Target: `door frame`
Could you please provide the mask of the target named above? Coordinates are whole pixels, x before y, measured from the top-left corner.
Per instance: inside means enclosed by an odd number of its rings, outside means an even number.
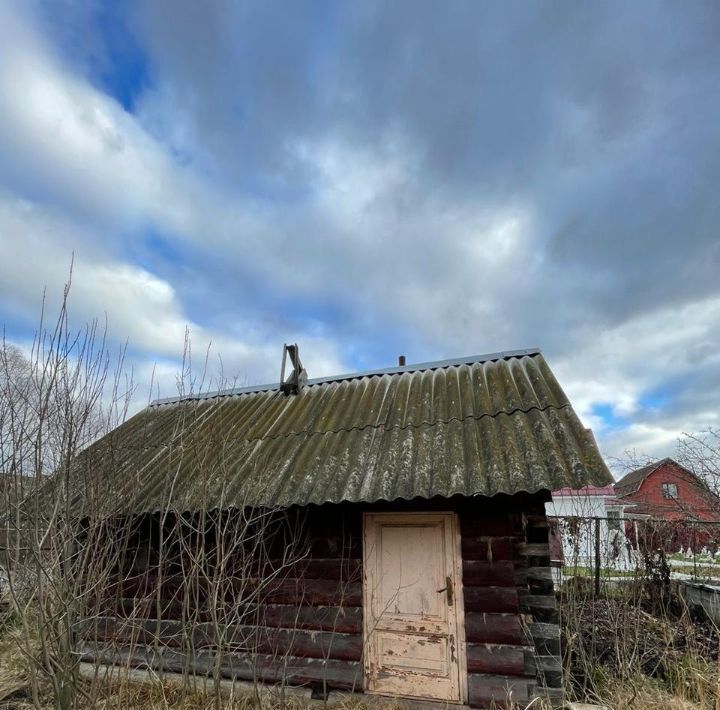
[[[363,647],[364,693],[382,695],[381,691],[367,689],[369,674],[369,640],[372,633],[372,586],[369,580],[368,558],[371,551],[371,535],[368,523],[369,519],[382,519],[401,524],[405,521],[415,524],[419,522],[436,520],[441,516],[449,521],[451,536],[453,543],[448,553],[452,556],[451,567],[453,573],[454,601],[451,612],[454,616],[454,627],[456,631],[456,647],[458,675],[459,701],[444,701],[453,704],[465,704],[468,700],[467,651],[466,646],[464,600],[462,577],[462,561],[461,538],[459,519],[456,511],[433,511],[363,512]],[[405,696],[396,695],[392,697],[408,697],[419,700],[418,696]]]

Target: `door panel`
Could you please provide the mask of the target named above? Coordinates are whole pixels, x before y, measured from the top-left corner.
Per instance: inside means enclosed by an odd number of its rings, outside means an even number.
[[[449,513],[365,514],[364,546],[365,570],[365,660],[368,691],[458,702],[463,696],[460,674],[457,599],[459,592],[459,546],[456,517]]]

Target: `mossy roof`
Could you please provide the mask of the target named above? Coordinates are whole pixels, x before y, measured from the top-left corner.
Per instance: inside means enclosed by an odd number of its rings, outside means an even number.
[[[463,359],[311,382],[294,395],[285,395],[276,388],[262,388],[153,403],[85,451],[78,459],[75,498],[86,512],[146,512],[170,507],[178,511],[247,506],[281,506],[423,498],[507,494],[611,483],[612,479],[591,435],[583,426],[539,350]]]

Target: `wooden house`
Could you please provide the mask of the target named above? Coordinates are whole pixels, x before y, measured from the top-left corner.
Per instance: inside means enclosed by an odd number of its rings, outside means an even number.
[[[670,458],[665,458],[646,465],[630,472],[614,484],[615,495],[624,503],[633,506],[633,512],[656,520],[679,521],[699,521],[715,523],[720,522],[720,498],[709,489],[708,485],[687,468]]]
[[[631,507],[633,522],[632,527],[628,529],[628,536],[638,548],[649,550],[661,548],[667,553],[690,551],[698,553],[706,549],[716,552],[720,547],[720,499],[700,477],[671,458],[664,458],[629,472],[614,485],[615,494],[620,502]]]
[[[104,584],[92,588],[96,605],[75,637],[84,659],[254,681],[310,686],[316,698],[338,690],[483,706],[493,701],[526,703],[541,694],[561,701],[562,685],[558,615],[551,576],[545,508],[553,489],[607,484],[612,480],[599,453],[539,351],[529,349],[308,380],[294,352],[295,371],[286,383],[156,401],[85,452],[79,459],[76,498],[87,521],[102,521],[106,532],[88,544],[118,548]],[[121,523],[131,531],[124,536],[112,533]]]

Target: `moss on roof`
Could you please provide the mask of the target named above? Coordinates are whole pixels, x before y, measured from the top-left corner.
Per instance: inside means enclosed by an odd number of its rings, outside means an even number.
[[[488,495],[609,484],[612,480],[593,439],[583,427],[541,353],[395,373],[369,374],[306,386],[296,395],[285,396],[276,389],[151,405],[85,451],[78,459],[76,500],[86,512],[147,511],[171,507],[177,510],[253,505],[285,506],[347,501],[357,502],[455,495]]]

